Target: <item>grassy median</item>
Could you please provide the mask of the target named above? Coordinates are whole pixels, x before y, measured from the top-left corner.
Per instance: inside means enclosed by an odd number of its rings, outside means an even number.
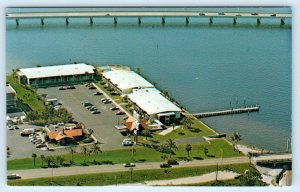
[[[139,147],[135,147],[136,152],[132,155],[131,147],[126,148],[118,150],[104,151],[98,154],[96,160],[102,163],[112,162],[114,164],[129,162],[161,162],[166,161],[160,157],[164,154],[153,148],[150,148],[138,146]],[[214,140],[209,143],[197,144],[193,144],[190,153],[190,160],[197,159],[219,158],[223,155],[224,158],[228,157],[241,156],[238,152],[234,151],[232,147],[226,143],[222,138],[218,140]],[[33,163],[33,158],[26,158],[22,159],[8,160],[7,165],[7,170],[33,169],[42,168],[42,161],[41,157],[37,157],[35,160],[35,167]],[[178,159],[187,159],[187,152],[185,149],[185,145],[178,145],[178,150],[174,151],[175,154],[171,156]],[[83,163],[84,159],[84,154],[80,153],[80,149],[79,146],[77,150],[79,153],[74,153],[73,159],[75,166],[79,166]],[[52,156],[55,157],[61,156],[68,163],[72,158],[71,154],[66,150],[67,154]],[[92,153],[91,155],[87,155],[87,163],[91,165],[95,157]],[[203,149],[204,147],[208,149],[208,156],[205,155]],[[47,165],[44,160],[43,165]],[[222,153],[220,149],[224,149]],[[169,154],[165,154],[163,155],[169,156]],[[28,156],[32,156],[29,153]]]
[[[44,178],[21,180],[12,180],[8,181],[8,185],[15,186],[48,186],[52,185],[59,186],[94,186],[113,185],[127,183],[134,183],[147,181],[154,180],[162,180],[180,178],[184,177],[197,176],[216,171],[216,166],[198,166],[200,167],[181,168],[161,169],[145,170],[141,170],[135,171],[133,168],[132,175],[130,170],[121,172],[108,173],[86,174],[82,175],[62,176],[50,178]],[[227,165],[219,166],[219,171],[224,170],[233,170],[238,173],[242,174],[246,169],[254,169],[251,167],[249,167],[249,164],[237,164],[235,165]]]

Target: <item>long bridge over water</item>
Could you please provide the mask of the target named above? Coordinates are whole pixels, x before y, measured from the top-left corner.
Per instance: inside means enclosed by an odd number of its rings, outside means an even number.
[[[69,24],[69,18],[89,18],[91,24],[93,24],[93,18],[104,17],[113,18],[113,22],[117,25],[117,17],[136,17],[139,24],[142,22],[142,18],[149,17],[157,17],[161,18],[162,25],[166,22],[166,18],[171,17],[180,17],[185,18],[186,25],[190,22],[189,18],[193,17],[208,18],[209,23],[213,23],[213,18],[231,18],[234,24],[238,23],[237,22],[238,18],[252,18],[256,19],[257,24],[260,24],[262,18],[267,18],[278,19],[282,25],[285,24],[285,18],[291,18],[293,14],[287,13],[275,13],[241,12],[212,12],[190,11],[102,11],[98,12],[94,11],[95,12],[30,12],[6,13],[6,19],[15,19],[18,26],[19,24],[19,19],[40,19],[42,25],[44,25],[44,19],[57,18],[64,18],[66,24]]]

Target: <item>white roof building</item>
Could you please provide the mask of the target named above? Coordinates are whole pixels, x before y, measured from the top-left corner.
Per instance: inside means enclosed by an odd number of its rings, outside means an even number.
[[[154,87],[154,86],[142,77],[133,71],[121,70],[112,70],[103,73],[103,76],[107,79],[119,89],[124,93],[125,92],[131,92],[132,89],[137,88],[149,88]]]
[[[12,85],[7,84],[6,87],[6,94],[15,95],[16,95],[16,91],[10,86]]]
[[[128,94],[128,98],[137,105],[144,111],[149,115],[151,115],[168,112],[179,112],[182,110],[174,104],[163,96],[161,94],[157,89],[153,88],[149,88],[147,89],[134,89],[132,94]]]
[[[25,76],[29,79],[33,79],[51,77],[60,76],[64,76],[77,75],[89,73],[87,74],[93,74],[95,69],[92,65],[89,65],[82,63],[79,64],[69,64],[65,65],[49,66],[42,67],[28,68],[24,68],[19,70],[18,73],[19,76]]]

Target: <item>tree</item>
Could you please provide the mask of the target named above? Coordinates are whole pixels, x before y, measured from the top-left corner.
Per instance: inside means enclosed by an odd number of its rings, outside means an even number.
[[[35,159],[36,161],[37,154],[33,153],[32,156],[32,157],[34,161],[34,168],[35,166]]]
[[[84,160],[83,164],[86,165],[87,164],[86,161],[86,157],[89,152],[87,147],[83,146],[82,145],[81,151],[84,155]]]
[[[262,186],[266,184],[262,181],[261,182],[262,177],[260,173],[255,171],[250,170],[246,170],[244,174],[242,174],[239,178],[239,180],[242,186]]]
[[[43,168],[43,163],[45,159],[45,156],[43,155],[41,155],[42,165]]]
[[[95,142],[95,144],[94,142],[91,149],[92,153],[96,154],[95,155],[94,159],[94,163],[96,163],[96,159],[99,152],[103,152],[102,151],[100,147],[100,143],[99,142]]]
[[[73,146],[71,146],[67,148],[71,154],[71,162],[69,163],[74,164],[74,160],[73,156],[75,152],[76,154],[76,148]]]
[[[176,125],[177,124],[173,123],[171,125],[173,129],[174,131],[174,129]]]
[[[170,159],[173,151],[173,150],[177,150],[178,148],[175,142],[173,141],[175,140],[169,139],[168,138],[166,145],[169,151]]]
[[[181,122],[184,126],[183,127],[184,129],[188,129],[191,128],[191,127],[193,123],[192,119],[191,118],[183,117],[183,120],[182,118]]]
[[[45,156],[45,160],[47,163],[48,167],[52,167],[54,165],[54,161],[52,157],[51,156],[47,156],[46,158]]]
[[[233,142],[233,146],[234,150],[238,150],[237,143],[238,145],[238,142],[242,140],[241,136],[238,132],[234,132],[230,137],[231,141]]]
[[[57,156],[56,159],[56,164],[63,165],[64,161],[65,163],[65,158],[64,158],[61,156]]]
[[[204,153],[207,158],[208,155],[208,148],[204,147],[203,150]]]
[[[149,137],[151,136],[151,131],[147,129],[146,129],[142,131],[142,133],[145,137],[146,141],[148,138]]]
[[[189,159],[190,155],[191,154],[189,154],[192,149],[192,148],[191,144],[186,144],[185,149],[187,151],[188,157]]]

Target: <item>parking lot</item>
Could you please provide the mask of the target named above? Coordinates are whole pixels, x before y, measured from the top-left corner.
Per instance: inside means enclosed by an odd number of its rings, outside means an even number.
[[[88,128],[94,130],[93,134],[99,142],[104,143],[100,146],[103,150],[112,149],[122,148],[121,144],[124,136],[120,134],[118,130],[114,128],[114,126],[123,122],[123,115],[115,115],[116,111],[109,110],[114,105],[110,104],[105,104],[99,100],[105,96],[101,95],[95,96],[94,93],[98,90],[94,89],[89,89],[83,85],[75,85],[76,89],[71,89],[61,90],[57,87],[44,88],[38,89],[38,93],[47,94],[47,99],[57,98],[62,104],[66,109],[72,113],[75,121],[81,122]],[[93,114],[80,103],[83,101],[88,101],[94,105],[101,112],[98,114]]]
[[[53,151],[49,151],[38,148],[36,148],[34,144],[31,142],[27,136],[21,136],[20,133],[23,129],[34,128],[43,128],[43,127],[36,126],[30,125],[23,124],[25,125],[18,125],[19,129],[7,130],[7,145],[10,149],[10,151],[11,155],[7,158],[9,159],[26,158],[31,158],[33,152],[39,156],[42,154],[45,155],[52,155],[57,154],[68,153],[68,151],[64,149],[60,150]]]

